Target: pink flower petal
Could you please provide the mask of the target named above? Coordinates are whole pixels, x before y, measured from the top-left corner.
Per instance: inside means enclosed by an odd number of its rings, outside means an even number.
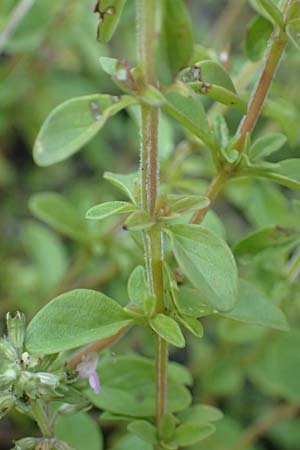
[[[99,377],[96,371],[91,374],[90,374],[89,378],[89,382],[90,386],[94,391],[97,394],[99,394],[101,390],[101,387]]]

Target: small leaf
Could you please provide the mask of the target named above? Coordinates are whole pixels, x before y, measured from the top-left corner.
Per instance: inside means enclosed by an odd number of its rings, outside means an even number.
[[[208,198],[203,196],[193,195],[185,195],[169,194],[167,197],[167,205],[170,209],[172,213],[176,213],[181,214],[185,212],[193,211],[201,209],[209,206],[210,202]]]
[[[249,234],[237,243],[234,248],[234,252],[235,256],[240,257],[254,256],[259,253],[267,249],[279,247],[288,245],[292,243],[296,244],[300,239],[300,231],[297,231],[290,228],[286,228],[278,226],[269,226]]]
[[[187,447],[195,444],[205,439],[214,433],[216,429],[214,425],[210,424],[200,424],[186,423],[188,424],[183,424],[179,426],[176,430],[175,435],[175,440],[180,447]]]
[[[245,280],[240,279],[239,286],[239,299],[237,303],[231,311],[227,313],[222,313],[222,316],[232,319],[252,324],[284,331],[288,331],[289,326],[285,317],[281,310],[264,297],[263,293],[258,290],[255,285]]]
[[[164,0],[164,14],[162,28],[164,33],[167,57],[172,74],[176,75],[178,71],[187,66],[193,53],[193,37],[191,20],[186,6],[183,0]]]
[[[113,335],[119,331],[124,327],[131,323],[130,316],[120,307],[118,303],[101,293],[96,291],[85,289],[77,289],[61,295],[54,299],[41,310],[36,315],[29,324],[26,334],[26,346],[29,351],[38,354],[49,354],[63,351],[75,348]]]
[[[158,432],[159,436],[162,440],[166,442],[170,441],[173,437],[175,432],[176,425],[176,421],[177,419],[171,414],[165,414],[161,419],[159,422],[158,428]]]
[[[287,34],[292,43],[293,43],[298,50],[300,50],[300,18],[298,18],[290,21],[287,26],[286,29]]]
[[[202,338],[204,333],[203,327],[201,322],[195,318],[193,317],[180,315],[176,315],[176,319],[177,318],[179,322],[181,322],[183,326],[195,336],[199,338]]]
[[[281,149],[287,140],[286,136],[280,133],[271,133],[256,140],[254,144],[250,147],[249,156],[251,160],[263,159],[269,156],[273,153]]]
[[[247,28],[247,34],[245,44],[245,51],[246,55],[250,60],[255,62],[260,60],[263,56],[267,48],[268,42],[270,38],[273,31],[273,26],[268,20],[261,16],[255,16],[249,24]]]
[[[150,214],[143,210],[139,210],[137,211],[132,213],[127,219],[125,223],[125,225],[129,231],[140,231],[145,230],[150,228],[155,224],[155,220],[154,219]]]
[[[283,15],[279,8],[274,4],[273,0],[256,0],[258,3],[266,12],[281,29],[285,29],[285,25]]]
[[[152,329],[164,339],[171,344],[182,349],[185,345],[185,340],[180,328],[176,321],[169,317],[163,314],[157,314],[156,316],[150,319],[150,324]]]
[[[87,413],[78,413],[71,416],[59,416],[55,428],[55,437],[66,442],[76,450],[97,450],[101,450],[104,448],[102,435],[100,429],[95,421]]]
[[[172,225],[165,230],[171,237],[172,247],[176,258],[182,270],[199,292],[201,300],[206,303],[221,311],[227,311],[232,309],[237,300],[237,286],[238,282],[237,269],[233,256],[225,241],[216,236],[208,230],[201,226],[197,225]]]
[[[206,304],[202,301],[200,293],[194,288],[186,286],[181,286],[178,291],[174,297],[175,304],[179,312],[184,315],[198,318],[206,316],[212,313],[212,308]]]
[[[143,266],[137,266],[133,271],[130,276],[128,282],[128,295],[130,300],[134,303],[139,305],[144,306],[145,303],[149,295],[146,279],[145,270]]]
[[[106,202],[95,206],[89,209],[86,214],[86,218],[88,219],[101,220],[108,217],[115,215],[124,214],[137,210],[137,206],[127,202],[121,201],[112,201],[110,202]]]
[[[118,59],[114,58],[106,57],[100,57],[100,63],[104,72],[113,77],[116,76],[118,63],[119,63]]]
[[[33,195],[30,199],[29,204],[29,209],[34,215],[34,216],[48,224],[56,230],[69,237],[76,240],[83,241],[83,242],[87,240],[87,230],[84,221],[70,202],[64,197],[61,194],[52,192],[44,192]]]
[[[156,428],[153,425],[147,421],[143,420],[137,420],[135,421],[130,423],[127,428],[131,432],[136,435],[141,439],[144,441],[154,445],[157,444]]]
[[[181,412],[179,415],[180,420],[186,423],[202,423],[202,424],[221,420],[223,418],[223,414],[220,410],[215,407],[209,405],[197,404],[198,405],[193,405],[185,411]]]
[[[229,131],[228,126],[225,119],[222,115],[218,113],[215,117],[214,120],[213,127],[214,125],[214,134],[220,148],[220,149],[224,150],[227,148],[229,141]]]
[[[195,78],[190,81],[200,81],[208,84],[212,84],[223,87],[225,89],[234,93],[236,93],[235,88],[230,76],[223,66],[219,63],[215,61],[209,60],[206,60],[195,63],[190,70],[190,76]],[[188,76],[187,71],[183,71],[183,76]]]
[[[136,203],[135,195],[135,187],[138,185],[139,181],[139,174],[136,172],[132,172],[134,173],[123,175],[125,174],[118,174],[109,172],[105,172],[103,178],[111,183],[124,193],[133,203]]]
[[[121,17],[126,0],[102,0],[97,2],[97,4],[95,8],[95,12],[99,13],[100,17],[100,21],[98,29],[98,40],[105,43],[109,42],[113,35],[117,27]]]
[[[34,161],[41,166],[47,166],[64,160],[78,151],[97,134],[109,118],[131,104],[136,103],[135,99],[129,96],[115,97],[108,95],[96,94],[92,95],[74,98],[63,103],[54,109],[47,118],[40,130],[35,143],[33,151]]]
[[[165,111],[180,123],[189,131],[211,147],[213,147],[214,143],[212,135],[210,133],[203,105],[200,99],[195,95],[184,96],[176,92],[171,92],[166,95],[167,100],[164,106]]]
[[[295,158],[291,159],[284,160],[279,163],[270,165],[257,165],[252,165],[237,173],[237,176],[241,175],[244,176],[253,176],[265,178],[272,180],[277,183],[295,190],[300,190],[300,159]]]

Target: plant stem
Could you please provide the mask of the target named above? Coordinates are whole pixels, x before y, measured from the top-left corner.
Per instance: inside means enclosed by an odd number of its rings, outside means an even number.
[[[140,165],[142,188],[142,206],[150,215],[154,216],[159,184],[158,126],[159,122],[159,108],[143,104],[141,108],[141,158]],[[155,21],[157,6],[157,0],[137,0],[137,42],[139,63],[143,72],[144,83],[157,86],[154,70]],[[156,298],[156,313],[164,312],[163,279],[163,236],[159,226],[155,226],[144,234],[145,262],[148,282],[150,293]],[[157,335],[156,340],[156,415],[157,423],[166,412],[167,396],[167,380],[168,350],[167,343]]]
[[[234,446],[231,450],[243,450],[247,449],[250,445],[254,444],[259,438],[263,436],[272,428],[276,425],[294,416],[299,413],[300,409],[300,404],[289,404],[287,405],[282,405],[273,410],[271,414],[253,424],[245,433],[241,438]]]
[[[46,413],[40,400],[38,400],[33,403],[32,408],[32,413],[38,425],[43,436],[43,437],[47,438],[51,438],[53,436],[53,432]]]
[[[244,145],[248,134],[252,132],[260,115],[262,108],[267,97],[270,86],[279,66],[282,55],[286,47],[288,39],[284,31],[279,29],[274,32],[271,43],[265,61],[264,67],[261,75],[252,95],[247,109],[247,113],[241,121],[237,134],[238,138],[235,149],[242,153],[244,149]],[[236,169],[235,165],[225,163],[211,183],[206,194],[212,203],[205,209],[197,211],[192,218],[191,223],[198,224],[203,220],[208,210],[214,203],[219,194],[222,190],[227,180]],[[284,10],[284,20],[287,18],[292,1],[288,0]]]

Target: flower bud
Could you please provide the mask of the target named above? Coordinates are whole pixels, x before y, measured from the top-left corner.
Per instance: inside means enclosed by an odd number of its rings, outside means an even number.
[[[17,353],[14,347],[11,343],[11,342],[4,338],[0,340],[0,354],[6,359],[10,361],[16,361],[18,356],[17,357]]]
[[[27,437],[29,438],[24,438],[17,441],[15,441],[15,447],[11,450],[31,450],[35,449],[36,443],[37,445],[38,440],[37,438]]]
[[[9,313],[7,313],[6,318],[8,334],[8,338],[11,343],[17,350],[21,350],[23,347],[25,332],[25,316],[23,313],[17,312],[14,317]]]
[[[1,395],[0,400],[0,419],[2,419],[13,407],[15,403],[15,397],[9,393],[4,393],[6,394]]]

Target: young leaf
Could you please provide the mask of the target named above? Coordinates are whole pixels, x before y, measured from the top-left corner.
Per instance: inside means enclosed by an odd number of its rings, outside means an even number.
[[[273,153],[281,149],[284,144],[285,144],[287,140],[286,136],[281,133],[270,133],[256,140],[254,144],[251,147],[249,151],[249,156],[251,160],[263,159],[267,157]]]
[[[220,148],[220,149],[224,150],[227,148],[229,141],[229,131],[228,126],[225,119],[222,114],[217,113],[214,119],[213,125],[214,133],[217,142]]]
[[[169,194],[167,197],[167,205],[170,209],[172,213],[176,213],[181,214],[187,211],[194,211],[203,208],[207,207],[210,203],[209,199],[206,197],[198,195],[185,195]]]
[[[89,390],[87,395],[93,404],[102,409],[107,410],[115,414],[142,418],[155,416],[155,393],[156,391],[154,374],[155,366],[154,361],[141,357],[132,355],[130,356],[124,356],[102,360],[99,369],[102,388],[101,395],[97,395],[93,391]],[[180,411],[188,407],[191,400],[190,392],[182,385],[182,381],[186,382],[186,369],[182,375],[181,366],[170,363],[168,370],[168,390],[167,409],[168,413]]]
[[[99,292],[87,289],[77,289],[61,295],[54,299],[41,310],[36,315],[29,324],[26,334],[26,346],[29,351],[38,354],[49,354],[63,351],[75,348],[113,335],[132,322],[130,316],[121,308],[117,302]]]
[[[154,445],[157,444],[156,428],[150,423],[148,421],[142,420],[137,420],[132,422],[128,425],[127,429],[144,441]]]
[[[234,253],[236,257],[241,257],[254,256],[259,253],[269,248],[273,248],[288,245],[292,243],[296,244],[300,239],[300,231],[297,231],[290,228],[286,228],[278,226],[269,226],[249,234],[237,243],[234,248]]]
[[[212,84],[223,87],[225,89],[234,93],[236,92],[234,85],[228,73],[223,66],[219,63],[215,61],[209,60],[205,60],[196,63],[191,70],[192,70],[192,74],[196,72],[195,77],[196,79],[190,81],[201,81],[208,84]],[[198,76],[196,75],[198,71]]]
[[[277,183],[295,190],[300,190],[300,159],[295,158],[291,159],[284,160],[279,163],[270,165],[271,164],[253,164],[248,167],[243,169],[239,172],[237,172],[237,176],[253,176],[270,179]]]
[[[187,66],[193,53],[193,39],[191,19],[190,19],[188,10],[183,0],[164,0],[164,15],[162,27],[164,34],[166,47],[167,57],[172,74],[176,75],[183,67]]]
[[[139,305],[144,306],[145,303],[149,295],[146,279],[145,270],[143,266],[137,266],[133,271],[130,276],[128,282],[128,294],[130,301],[134,303]]]
[[[255,62],[260,60],[264,54],[266,50],[268,42],[273,31],[273,27],[269,20],[259,15],[252,19],[247,28],[247,32],[245,44],[245,51],[246,55],[250,60]]]
[[[214,147],[214,141],[209,129],[207,120],[205,115],[205,111],[201,100],[194,95],[184,96],[176,92],[171,92],[166,95],[166,102],[164,106],[165,111],[184,126],[185,128],[204,142],[210,147]]]
[[[171,344],[182,349],[185,345],[185,340],[180,328],[176,321],[169,317],[163,314],[158,314],[150,319],[150,325],[152,329],[164,339]]]
[[[87,413],[78,413],[71,416],[59,416],[55,426],[55,435],[57,438],[66,442],[77,450],[87,450],[87,446],[89,450],[101,450],[104,448],[102,435],[99,427],[95,421]]]
[[[203,327],[201,322],[195,318],[193,317],[180,315],[176,315],[177,320],[182,323],[183,326],[191,333],[195,336],[199,338],[202,338],[204,333]]]
[[[30,199],[29,204],[30,210],[34,216],[48,224],[56,230],[69,237],[76,240],[83,241],[83,242],[87,240],[87,232],[86,225],[80,215],[76,210],[71,203],[69,203],[65,197],[58,193],[50,192],[44,192],[33,195]]]
[[[212,307],[202,302],[201,294],[194,288],[186,286],[181,286],[175,294],[174,299],[176,306],[179,312],[180,313],[186,316],[195,317],[197,318],[206,316],[212,313]]]
[[[291,20],[288,24],[286,28],[286,31],[288,36],[291,41],[299,51],[300,49],[300,18],[296,18],[298,19]]]
[[[150,216],[150,214],[143,210],[136,210],[138,211],[132,213],[128,218],[125,223],[125,225],[129,231],[141,231],[149,228],[153,226],[155,223],[154,219]]]
[[[228,311],[232,309],[237,300],[237,291],[238,283],[237,268],[232,254],[225,241],[216,236],[208,230],[201,226],[197,225],[174,225],[165,230],[171,236],[172,247],[176,258],[182,270],[199,292],[201,300],[220,311]]]
[[[95,206],[89,209],[86,214],[86,218],[89,219],[102,220],[108,217],[115,215],[124,214],[137,210],[137,206],[127,202],[121,201],[112,201],[110,202],[106,202]]]
[[[104,72],[113,77],[116,76],[118,63],[119,62],[118,59],[114,58],[106,57],[100,57],[100,63]]]
[[[158,425],[158,432],[159,436],[163,441],[168,442],[173,438],[175,431],[176,425],[176,421],[177,419],[171,414],[165,414],[161,419]]]
[[[135,194],[135,186],[137,186],[139,182],[139,174],[136,172],[132,172],[134,173],[123,175],[125,174],[118,174],[109,172],[105,172],[103,178],[111,183],[124,193],[131,201],[131,202],[136,203]]]
[[[47,118],[40,130],[35,143],[33,151],[33,155],[36,163],[41,166],[47,166],[64,160],[79,150],[96,135],[110,117],[126,107],[136,102],[134,98],[129,96],[115,97],[104,94],[93,95],[74,98],[63,103],[54,109]]]
[[[208,424],[201,424],[188,423],[180,425],[176,430],[175,433],[175,440],[180,447],[187,447],[195,444],[205,439],[215,432],[215,426],[211,424],[207,423]]]
[[[227,313],[222,313],[222,316],[232,319],[269,328],[286,331],[290,328],[285,317],[281,310],[267,299],[265,297],[261,291],[257,289],[255,285],[245,280],[240,279],[239,286],[239,298],[237,303],[231,311]]]
[[[226,89],[221,86],[200,81],[190,82],[189,85],[197,94],[204,95],[222,104],[229,106],[234,107],[241,112],[245,114],[247,110],[247,106],[246,102],[239,98],[238,95],[231,91]]]
[[[99,18],[100,21],[98,29],[98,40],[105,43],[109,42],[113,35],[117,27],[123,11],[123,9],[126,3],[126,0],[102,0],[97,2],[97,4],[95,8],[95,12],[99,13],[100,17]]]
[[[283,15],[282,13],[274,3],[273,0],[257,0],[258,4],[262,6],[262,7],[266,12],[281,29],[284,29],[285,25]]]
[[[179,415],[180,420],[186,423],[202,423],[202,424],[221,420],[223,418],[223,414],[220,410],[215,407],[209,405],[197,404],[198,405],[193,405],[185,411],[181,412]]]

